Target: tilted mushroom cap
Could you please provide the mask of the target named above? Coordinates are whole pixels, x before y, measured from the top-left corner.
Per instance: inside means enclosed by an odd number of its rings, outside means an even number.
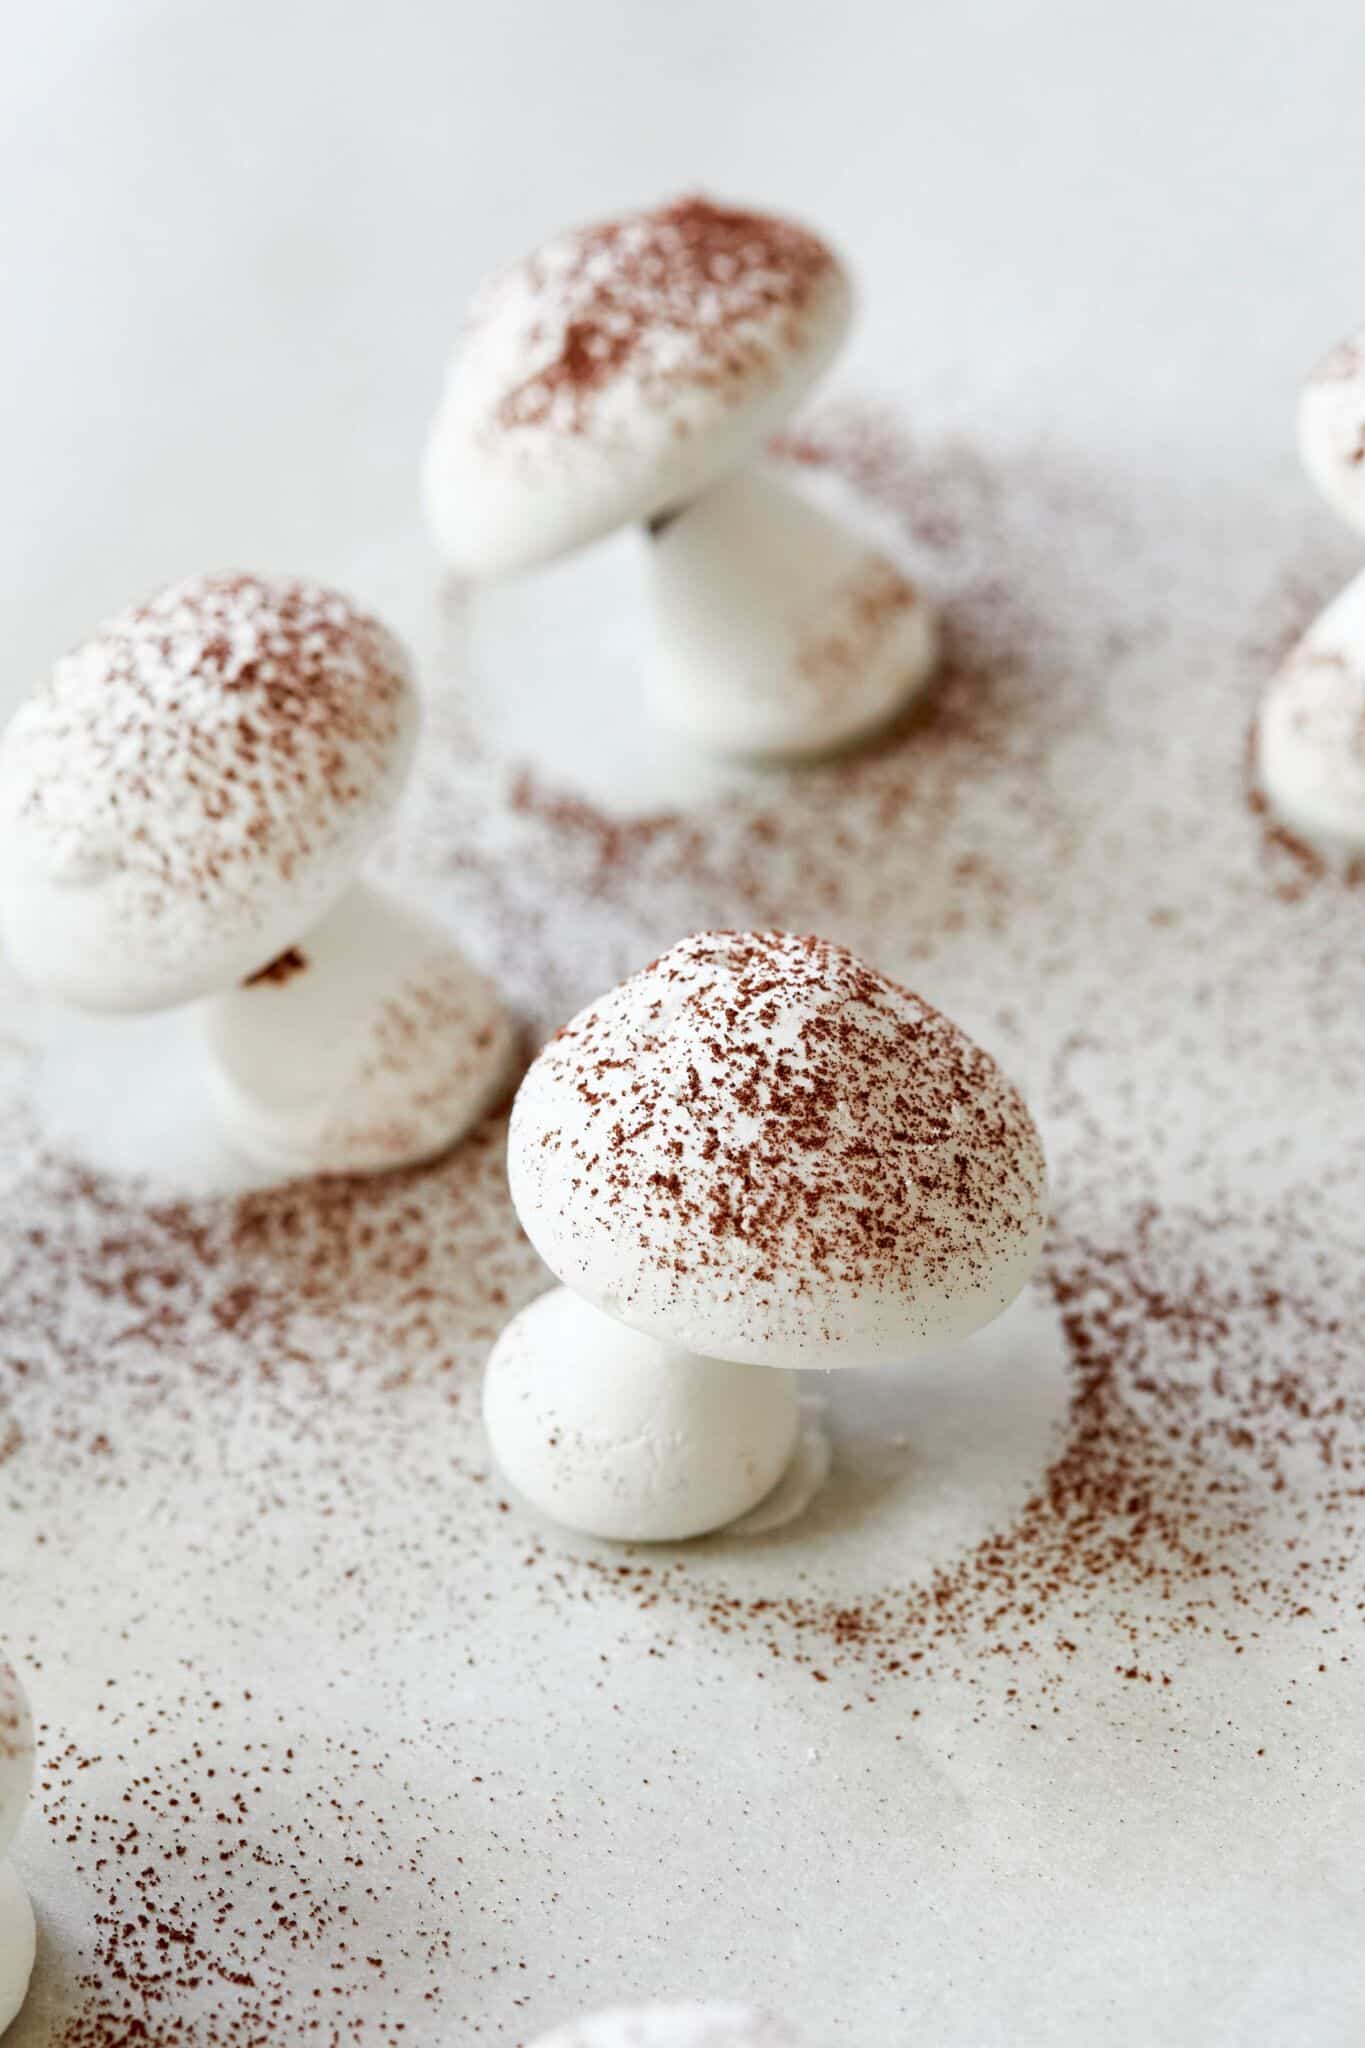
[[[132,1010],[165,1007],[231,984],[266,964],[317,920],[350,882],[400,791],[415,739],[418,703],[406,656],[392,634],[341,596],[308,581],[229,574],[192,578],[119,615],[57,665],[47,687],[21,707],[0,741],[0,937],[17,971],[51,993],[91,1009]]]
[[[1039,1137],[1024,1103],[987,1054],[941,1014],[834,943],[778,933],[712,932],[692,936],[582,1012],[538,1056],[517,1094],[510,1129],[509,1172],[514,1202],[532,1242],[559,1279],[629,1326],[706,1355],[772,1365],[851,1366],[891,1361],[967,1334],[999,1314],[1030,1276],[1045,1226],[1045,1168]]]
[[[17,1830],[31,1789],[34,1767],[34,1744],[32,1723],[27,1700],[16,1673],[0,1651],[0,1857],[4,1856]]]
[[[1312,373],[1301,394],[1298,412],[1298,445],[1306,471],[1327,501],[1355,530],[1365,533],[1365,333],[1365,329],[1334,348]]]
[[[795,2048],[795,2038],[785,2024],[751,2006],[732,2002],[697,2003],[687,2002],[612,2009],[568,2023],[537,2039],[532,2048]]]
[[[1258,765],[1262,787],[1279,819],[1325,850],[1351,854],[1365,849],[1365,574],[1355,579],[1321,614],[1267,686],[1259,717],[1257,741]]]
[[[424,487],[429,524],[444,556],[462,574],[488,576],[534,567],[632,521],[646,520],[689,499],[763,443],[828,364],[847,329],[852,304],[849,283],[833,251],[811,231],[778,217],[726,208],[693,196],[661,208],[565,232],[484,288],[454,355],[425,456]]]

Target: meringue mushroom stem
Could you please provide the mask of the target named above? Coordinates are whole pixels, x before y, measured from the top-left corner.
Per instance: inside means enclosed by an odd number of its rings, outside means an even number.
[[[717,1530],[755,1508],[782,1480],[800,1437],[796,1374],[779,1367],[735,1363],[702,1355],[631,1330],[564,1286],[556,1286],[523,1309],[505,1328],[490,1357],[484,1383],[483,1420],[497,1462],[510,1484],[550,1518],[581,1533],[622,1541],[676,1541]]]
[[[448,930],[419,907],[363,879],[353,883],[304,937],[242,983],[210,999],[201,1013],[208,1053],[208,1082],[223,1129],[235,1149],[272,1174],[378,1171],[419,1162],[445,1152],[483,1116],[510,1080],[514,1030],[490,982],[465,956]]]

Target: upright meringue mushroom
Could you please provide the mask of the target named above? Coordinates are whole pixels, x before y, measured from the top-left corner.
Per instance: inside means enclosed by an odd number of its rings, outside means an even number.
[[[1256,731],[1260,782],[1275,813],[1290,828],[1325,851],[1350,856],[1365,852],[1365,576],[1363,572],[1323,611],[1272,678],[1263,698]],[[1328,503],[1358,532],[1365,536],[1365,335],[1363,331],[1331,352],[1305,385],[1298,413],[1298,444],[1305,469]]]
[[[569,2022],[539,2037],[531,2048],[797,2048],[796,2037],[782,2022],[749,2005],[728,2001],[663,2003],[615,2008]]]
[[[4,2032],[19,2011],[25,1997],[35,1958],[36,1934],[32,1907],[8,1856],[31,1792],[34,1770],[33,1727],[26,1697],[14,1669],[0,1652],[0,2033]]]
[[[367,1171],[421,1158],[449,1146],[481,1113],[505,1079],[511,1033],[492,989],[437,924],[358,880],[361,865],[399,798],[419,725],[419,695],[399,641],[345,598],[310,581],[233,574],[194,577],[119,615],[57,665],[47,686],[22,706],[0,740],[0,937],[15,969],[43,992],[90,1011],[156,1011],[204,998],[212,1084],[231,1140],[270,1169]]]
[[[539,1055],[521,1085],[510,1120],[509,1177],[515,1207],[532,1242],[561,1285],[523,1310],[505,1329],[487,1365],[483,1412],[492,1448],[509,1481],[549,1516],[586,1533],[635,1540],[679,1539],[716,1528],[756,1504],[778,1479],[797,1439],[796,1367],[863,1366],[912,1361],[918,1352],[964,1338],[1003,1312],[1030,1276],[1041,1247],[1046,1214],[1045,1164],[1038,1134],[1023,1101],[986,1053],[928,1004],[827,940],[776,933],[708,932],[687,939],[579,1014]]]
[[[852,290],[834,250],[804,226],[693,197],[561,234],[482,289],[453,358],[425,454],[424,495],[431,532],[451,569],[474,580],[525,572],[635,521],[651,531],[656,641],[646,687],[659,716],[704,746],[733,755],[796,756],[823,751],[880,725],[928,678],[936,640],[929,607],[897,566],[755,461],[831,361],[851,324]]]

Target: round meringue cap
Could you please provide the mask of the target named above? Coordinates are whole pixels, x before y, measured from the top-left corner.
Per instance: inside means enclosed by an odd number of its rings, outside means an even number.
[[[698,746],[721,753],[764,759],[809,757],[842,746],[882,725],[920,690],[933,668],[937,636],[930,606],[892,560],[849,527],[756,464],[723,481],[668,523],[648,549],[653,589],[654,644],[645,680],[655,714]]]
[[[754,451],[786,418],[833,357],[848,328],[852,304],[850,284],[833,250],[810,230],[784,219],[687,197],[672,204],[565,232],[483,288],[452,360],[424,459],[423,490],[429,525],[444,560],[462,575],[481,578],[529,569],[633,521],[644,521],[687,501]]]
[[[21,706],[0,741],[0,940],[20,976],[65,1001],[97,1011],[168,1008],[233,984],[263,966],[304,933],[348,886],[399,794],[415,742],[419,701],[405,652],[389,632],[344,597],[309,581],[226,573],[192,578],[119,615],[57,665],[45,689]]]
[[[0,1651],[0,1857],[4,1856],[16,1833],[31,1790],[35,1765],[33,1726],[26,1696],[14,1669]]]
[[[26,1997],[36,1957],[36,1924],[29,1900],[12,1865],[0,1860],[0,2035],[3,2035],[20,2010]]]
[[[1305,469],[1328,503],[1357,531],[1365,535],[1365,333],[1365,328],[1332,349],[1307,380],[1299,401],[1297,425],[1299,450]]]
[[[747,2004],[726,2001],[665,2003],[611,2009],[567,2023],[537,2038],[531,2048],[797,2048],[796,2037],[784,2023]]]
[[[828,940],[777,933],[708,932],[689,938],[578,1015],[534,1061],[515,1100],[508,1143],[512,1200],[533,1244],[559,1279],[629,1327],[703,1355],[770,1365],[851,1366],[890,1362],[969,1334],[1007,1307],[1037,1263],[1047,1214],[1042,1144],[1023,1101],[986,1053],[932,1007]]]

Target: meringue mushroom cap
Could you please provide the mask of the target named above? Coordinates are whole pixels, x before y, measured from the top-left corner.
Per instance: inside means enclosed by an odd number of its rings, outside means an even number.
[[[786,2024],[748,2004],[725,2002],[673,2002],[610,2009],[563,2024],[538,2037],[530,2048],[797,2048],[796,2038]]]
[[[771,933],[698,933],[581,1012],[532,1063],[512,1107],[508,1168],[513,1201],[528,1236],[556,1277],[627,1327],[704,1356],[775,1366],[849,1367],[894,1362],[968,1335],[1005,1310],[1035,1269],[1046,1224],[1046,1172],[1040,1139],[1024,1103],[987,1054],[929,1005],[829,942]]]
[[[1365,333],[1364,329],[1332,350],[1312,375],[1301,391],[1297,416],[1298,448],[1307,474],[1332,508],[1360,534],[1365,534]]]
[[[379,1171],[415,1163],[448,1150],[477,1123],[510,1081],[515,1032],[491,981],[466,959],[443,924],[388,892],[363,883],[354,885],[302,942],[262,975],[216,999],[205,1013],[210,1082],[228,1138],[270,1170],[301,1174]]]
[[[32,1787],[35,1768],[34,1734],[30,1710],[24,1690],[14,1669],[0,1653],[0,1859],[4,1856],[17,1830]]]
[[[483,1422],[498,1465],[516,1490],[550,1518],[581,1533],[619,1541],[682,1541],[722,1527],[757,1506],[782,1479],[799,1437],[800,1415],[795,1375],[691,1354],[628,1329],[561,1285],[536,1299],[506,1326],[490,1357],[484,1379]]]
[[[1276,815],[1284,824],[1323,850],[1348,854],[1365,851],[1365,577],[1362,573],[1323,611],[1266,687],[1257,724],[1257,764],[1261,785]]]
[[[768,471],[747,466],[672,519],[649,547],[654,638],[646,679],[651,706],[660,719],[709,751],[759,758],[801,758],[837,748],[880,727],[917,694],[933,670],[937,640],[933,610],[894,563],[841,521]]]
[[[852,321],[852,287],[832,251],[797,319],[779,302],[750,318],[737,331],[745,359],[721,375],[689,365],[686,333],[664,312],[656,320],[654,360],[672,353],[678,366],[650,376],[633,375],[629,365],[605,378],[581,414],[571,400],[508,422],[508,407],[561,359],[580,327],[572,306],[556,306],[543,278],[553,281],[596,228],[559,236],[484,289],[452,358],[423,459],[422,492],[428,525],[442,559],[459,575],[481,580],[523,572],[578,549],[628,523],[644,522],[689,501],[752,454],[786,420],[835,355]],[[608,228],[668,218],[664,208]]]
[[[0,740],[0,944],[19,976],[44,993],[91,1011],[134,1012],[174,1007],[237,983],[268,963],[322,917],[350,883],[387,822],[408,773],[420,724],[420,701],[409,661],[396,639],[337,595],[305,582],[244,577],[191,578],[118,617],[56,666],[50,686],[19,707]],[[320,690],[298,728],[296,760],[287,713],[266,734],[249,653],[279,625],[271,606],[301,593],[322,622],[358,636],[330,668],[312,640],[306,655],[332,679],[336,707],[353,709],[355,730],[326,715]],[[231,640],[217,625],[239,588],[255,611],[239,622],[244,680],[196,669],[194,649]],[[376,676],[387,693],[382,707],[366,682]],[[239,752],[245,719],[252,758]],[[270,658],[269,646],[255,657],[258,672]]]

